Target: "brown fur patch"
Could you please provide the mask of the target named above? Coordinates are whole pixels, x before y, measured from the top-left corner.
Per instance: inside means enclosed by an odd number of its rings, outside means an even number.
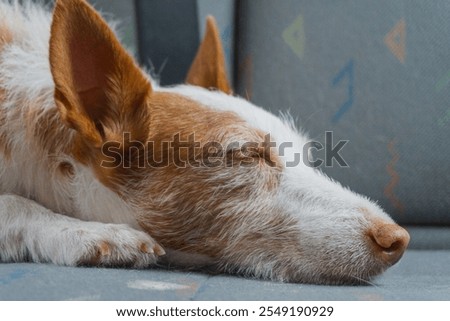
[[[6,133],[3,132],[2,128],[6,121],[6,117],[3,111],[0,107],[0,151],[6,158],[10,158],[10,150]],[[12,41],[12,35],[10,31],[4,23],[0,21],[0,52],[4,45]],[[4,100],[5,95],[4,91],[0,89],[0,105],[1,106]]]
[[[140,150],[136,152],[141,156],[125,157],[122,164],[113,169],[100,166],[103,161],[107,161],[107,157],[81,139],[76,139],[74,154],[79,161],[85,164],[91,164],[94,168],[100,179],[106,186],[112,187],[120,181],[120,177],[129,177],[131,171],[138,177],[145,175],[145,170],[138,170],[138,167],[144,167],[148,170],[148,165],[153,159],[171,166],[154,170],[161,174],[169,168],[174,169],[176,161],[172,149],[167,149],[177,135],[180,142],[185,143],[189,141],[189,136],[195,134],[195,141],[200,143],[199,147],[194,149],[180,148],[179,158],[186,162],[188,156],[198,156],[207,142],[217,142],[226,147],[230,138],[234,137],[251,142],[264,142],[264,137],[263,133],[248,127],[244,121],[232,112],[226,112],[214,111],[180,95],[169,93],[153,92],[150,96],[146,106],[149,119],[141,118],[137,120],[148,126],[146,135],[142,130],[135,130],[144,127],[138,123],[121,133],[130,133],[131,144],[127,146],[121,146],[121,151],[125,156],[129,155],[128,149],[135,148],[134,143],[139,143],[138,146],[147,146],[147,142],[151,142],[154,148],[150,150],[151,154],[146,154]],[[281,163],[274,153],[268,155],[258,152],[254,157],[260,159],[261,165],[274,159],[274,167],[281,169]],[[239,162],[243,156],[235,154],[233,160]],[[114,141],[122,143],[123,137],[118,136]],[[271,179],[270,184],[271,188],[275,187],[275,182]],[[173,170],[169,174],[168,181],[173,175]],[[203,161],[197,158],[188,161]],[[179,174],[176,168],[176,173],[175,177]],[[146,139],[142,139],[145,134]]]
[[[76,265],[83,266],[97,266],[101,264],[103,259],[111,254],[112,248],[111,250],[111,246],[108,242],[104,241],[101,241],[93,247],[92,252],[87,255],[79,260]]]
[[[259,162],[255,168],[236,165],[231,160],[231,166],[214,168],[202,167],[178,167],[174,165],[174,155],[169,153],[168,166],[149,170],[142,176],[138,170],[130,178],[130,172],[119,169],[107,180],[124,181],[130,194],[124,198],[142,196],[138,206],[143,209],[140,219],[143,226],[159,243],[166,247],[216,257],[222,255],[221,251],[232,243],[230,231],[234,231],[242,225],[242,219],[259,213],[250,213],[248,209],[242,208],[242,214],[231,215],[236,209],[229,209],[230,217],[223,215],[228,211],[222,207],[232,198],[242,203],[255,196],[255,189],[260,193],[271,193],[277,185],[281,171],[281,163],[273,153],[270,157],[276,166],[270,167],[258,152],[254,157]],[[214,141],[224,145],[228,144],[232,138],[253,142],[264,142],[264,134],[248,127],[244,121],[231,112],[221,112],[208,109],[182,96],[166,93],[153,93],[150,99],[150,124],[149,141],[155,142],[157,146],[162,146],[161,142],[171,142],[175,134],[180,134],[180,141],[187,141],[190,134],[195,133],[195,139],[202,146],[208,142]],[[281,217],[277,222],[271,221],[274,225],[287,225]],[[141,179],[148,184],[142,185],[142,181],[136,186],[132,186]],[[156,154],[162,153],[164,149],[155,149]],[[186,159],[186,154],[180,153],[181,158]],[[119,177],[126,177],[126,182]],[[170,188],[176,184],[178,188]],[[271,245],[275,250],[277,245]]]
[[[111,254],[111,246],[108,242],[104,241],[102,241],[98,246],[99,251],[101,256],[107,256]]]
[[[8,142],[8,138],[6,134],[2,129],[6,121],[6,117],[0,106],[0,154],[1,153],[4,155],[6,159],[9,159],[11,155],[10,147]],[[3,48],[7,44],[13,40],[11,31],[8,28],[4,22],[0,21],[0,52]],[[5,93],[0,88],[0,105],[1,106],[4,100]]]
[[[223,153],[224,161],[223,166],[216,167],[200,166],[177,166],[173,150],[167,150],[163,143],[172,143],[176,134],[181,142],[188,142],[190,134],[195,134],[195,141],[201,143],[197,150],[191,146],[179,152],[180,159],[188,160],[188,149],[197,151],[189,155],[199,155],[198,151],[208,142],[217,142],[224,146],[235,140],[264,143],[264,133],[249,127],[243,120],[233,113],[212,110],[180,95],[169,93],[154,92],[150,95],[147,105],[149,115],[147,140],[154,143],[154,154],[163,155],[161,160],[166,162],[167,166],[152,168],[148,166],[141,167],[141,157],[134,155],[124,160],[127,167],[105,168],[100,165],[106,157],[98,150],[93,148],[80,139],[76,139],[74,153],[77,159],[92,167],[100,180],[120,195],[128,202],[136,205],[140,223],[152,237],[165,247],[216,257],[222,255],[220,251],[233,242],[231,232],[242,226],[242,220],[260,214],[247,208],[223,208],[234,197],[236,204],[243,204],[254,197],[256,202],[266,192],[268,198],[278,184],[282,168],[281,162],[274,152],[268,156],[257,150],[250,153],[246,157],[253,160],[253,167],[240,164],[242,156]],[[273,230],[287,229],[292,225],[281,216],[275,216],[267,222]],[[140,154],[147,165],[148,157],[154,156],[153,152],[149,154]],[[270,245],[274,251],[282,247],[281,243]],[[252,229],[250,225],[247,230],[252,237],[258,237],[258,232],[251,234]],[[121,148],[125,153],[129,147],[122,144]],[[131,139],[134,140],[134,131],[130,130]],[[229,211],[230,216],[223,215]],[[203,161],[197,158],[193,161]]]
[[[8,138],[5,133],[0,133],[0,153],[2,153],[6,160],[10,160],[11,156],[11,149],[9,145]]]
[[[3,46],[7,44],[12,42],[13,38],[12,33],[6,25],[0,21],[0,50],[2,50]],[[0,17],[1,19],[1,15]]]
[[[11,150],[8,137],[6,132],[5,131],[4,127],[6,122],[6,116],[4,112],[1,107],[2,104],[4,99],[4,93],[1,89],[0,92],[0,153],[2,153],[6,160],[7,160],[11,158]]]

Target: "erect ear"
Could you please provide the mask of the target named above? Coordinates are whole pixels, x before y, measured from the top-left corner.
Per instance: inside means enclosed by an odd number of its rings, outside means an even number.
[[[216,88],[228,94],[232,93],[226,73],[224,53],[218,29],[215,20],[211,15],[207,17],[206,33],[188,73],[186,81],[189,84],[200,86],[206,88]]]
[[[103,142],[112,136],[120,135],[130,127],[146,126],[142,123],[147,113],[144,103],[151,92],[151,86],[149,82],[132,58],[121,45],[112,31],[98,13],[84,0],[57,0],[54,11],[50,43],[50,60],[51,70],[55,84],[55,100],[63,120],[66,124],[79,132],[82,137],[95,147],[100,147]]]

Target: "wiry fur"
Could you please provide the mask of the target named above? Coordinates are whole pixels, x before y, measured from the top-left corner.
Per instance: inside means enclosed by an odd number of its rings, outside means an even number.
[[[241,98],[190,85],[160,88],[135,66],[132,60],[118,44],[106,25],[82,0],[59,1],[50,39],[51,14],[39,5],[18,6],[17,2],[0,2],[0,146],[0,194],[15,194],[0,196],[0,261],[28,260],[69,265],[77,264],[144,267],[156,263],[159,255],[167,253],[161,262],[187,267],[212,266],[219,271],[233,272],[275,280],[322,283],[352,283],[366,280],[380,273],[399,259],[408,242],[407,233],[399,227],[373,202],[348,190],[319,172],[300,163],[297,167],[285,167],[286,161],[294,159],[294,153],[300,153],[308,138],[295,129],[288,117],[279,118]],[[228,167],[177,167],[173,165],[174,154],[168,155],[170,165],[163,168],[142,168],[137,166],[145,154],[128,158],[129,168],[106,169],[99,164],[105,157],[99,152],[99,144],[110,139],[119,139],[128,129],[138,141],[169,142],[176,133],[185,141],[192,132],[203,147],[209,141],[218,141],[224,146],[231,142],[260,142],[268,132],[279,147],[284,142],[294,143],[282,156],[273,151],[269,159],[257,150],[251,156],[258,166],[237,166],[244,155],[230,151],[227,157]],[[100,72],[114,70],[103,79],[76,74],[82,67],[67,49],[78,35],[73,25],[85,21],[83,28],[96,30],[112,64],[99,66]],[[196,82],[229,91],[222,66],[202,79],[207,54],[203,51],[190,73]],[[95,85],[104,89],[103,93],[94,92],[85,97],[81,80],[98,81]],[[221,56],[220,47],[209,50],[208,46],[218,46],[218,39],[210,38],[206,51]],[[94,100],[102,110],[91,110],[86,101]],[[215,28],[213,20],[209,20],[209,28]],[[215,31],[210,37],[218,37]]]

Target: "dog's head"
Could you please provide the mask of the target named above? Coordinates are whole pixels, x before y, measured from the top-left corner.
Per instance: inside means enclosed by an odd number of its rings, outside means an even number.
[[[51,69],[55,84],[55,100],[64,123],[76,132],[72,153],[74,158],[94,171],[98,180],[125,201],[133,210],[140,225],[167,250],[167,261],[188,266],[211,264],[221,271],[236,272],[278,280],[323,283],[351,283],[365,280],[380,273],[400,259],[409,241],[408,233],[396,224],[373,202],[348,190],[302,162],[292,166],[291,162],[302,152],[307,140],[289,124],[243,99],[233,96],[225,73],[223,53],[216,26],[212,18],[208,19],[206,35],[188,75],[187,85],[160,89],[135,63],[100,16],[83,0],[57,1],[51,30],[50,53]]]

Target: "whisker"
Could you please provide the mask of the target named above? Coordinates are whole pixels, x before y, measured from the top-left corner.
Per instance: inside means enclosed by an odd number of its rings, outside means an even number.
[[[378,288],[380,287],[376,284],[368,280],[357,276],[351,275],[350,277],[358,281],[363,283],[363,284],[372,286],[376,288]]]

